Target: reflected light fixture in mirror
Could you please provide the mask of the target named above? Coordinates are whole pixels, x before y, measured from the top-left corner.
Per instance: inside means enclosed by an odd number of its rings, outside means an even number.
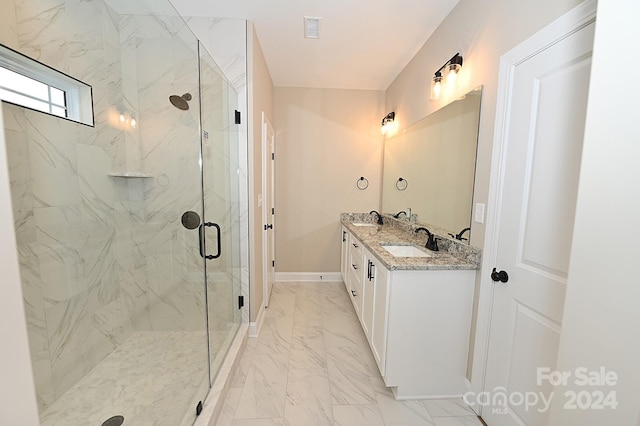
[[[137,128],[137,121],[132,115],[128,113],[118,112],[117,115],[117,121],[111,120],[112,124],[116,124],[114,127],[125,130],[132,128],[134,129]]]
[[[430,99],[433,100],[439,100],[443,92],[443,79],[446,80],[447,90],[453,92],[455,88],[457,76],[461,68],[463,61],[462,56],[458,53],[457,53],[451,58],[436,71],[433,78],[432,77]]]
[[[381,130],[383,135],[389,133],[393,126],[395,122],[395,111],[394,113],[393,111],[389,113],[382,119],[381,124],[382,125]]]

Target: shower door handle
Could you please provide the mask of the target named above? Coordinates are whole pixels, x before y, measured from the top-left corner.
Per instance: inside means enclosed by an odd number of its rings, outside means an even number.
[[[221,230],[219,225],[215,223],[210,222],[206,222],[199,226],[199,239],[200,255],[204,258],[208,260],[215,259],[221,256]],[[217,231],[217,253],[214,255],[206,255],[204,252],[204,227],[215,227]]]

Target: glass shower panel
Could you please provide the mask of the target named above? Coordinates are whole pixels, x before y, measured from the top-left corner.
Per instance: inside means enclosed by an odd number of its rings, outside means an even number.
[[[3,0],[0,5],[1,16],[17,16],[16,32],[20,51],[93,86],[95,127],[86,126],[8,104],[3,105],[15,223],[33,369],[42,425],[100,424],[114,416],[124,416],[124,424],[192,425],[197,403],[205,398],[209,387],[205,266],[200,254],[198,224],[191,220],[183,221],[183,213],[190,211],[203,218],[200,127],[198,42],[167,0],[117,0],[44,3],[38,0]]]
[[[214,257],[206,262],[207,284],[210,364],[211,380],[213,380],[229,348],[241,321],[241,311],[239,307],[240,283],[240,240],[238,126],[235,122],[235,113],[237,106],[237,93],[223,77],[215,63],[201,44],[200,51],[201,106],[204,196],[205,221],[216,225],[207,227],[205,234],[207,254]]]

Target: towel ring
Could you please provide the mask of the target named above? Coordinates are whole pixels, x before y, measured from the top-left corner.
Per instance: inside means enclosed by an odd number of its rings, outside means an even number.
[[[356,186],[359,190],[363,190],[367,189],[369,185],[369,180],[364,177],[360,177],[356,182]]]
[[[406,190],[408,186],[408,181],[405,179],[401,177],[396,181],[395,187],[396,185],[397,190],[402,191]]]

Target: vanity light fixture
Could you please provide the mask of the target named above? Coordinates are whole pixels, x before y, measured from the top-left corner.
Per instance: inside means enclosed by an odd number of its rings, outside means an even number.
[[[382,127],[382,134],[384,134],[388,131],[389,131],[391,127],[395,120],[395,111],[394,113],[393,111],[389,113],[383,118],[381,123]]]
[[[455,82],[457,75],[461,68],[463,62],[463,58],[458,52],[434,73],[434,77],[432,78],[430,100],[439,100],[443,90],[442,86],[444,79],[447,83],[448,87],[452,89],[455,85]]]

